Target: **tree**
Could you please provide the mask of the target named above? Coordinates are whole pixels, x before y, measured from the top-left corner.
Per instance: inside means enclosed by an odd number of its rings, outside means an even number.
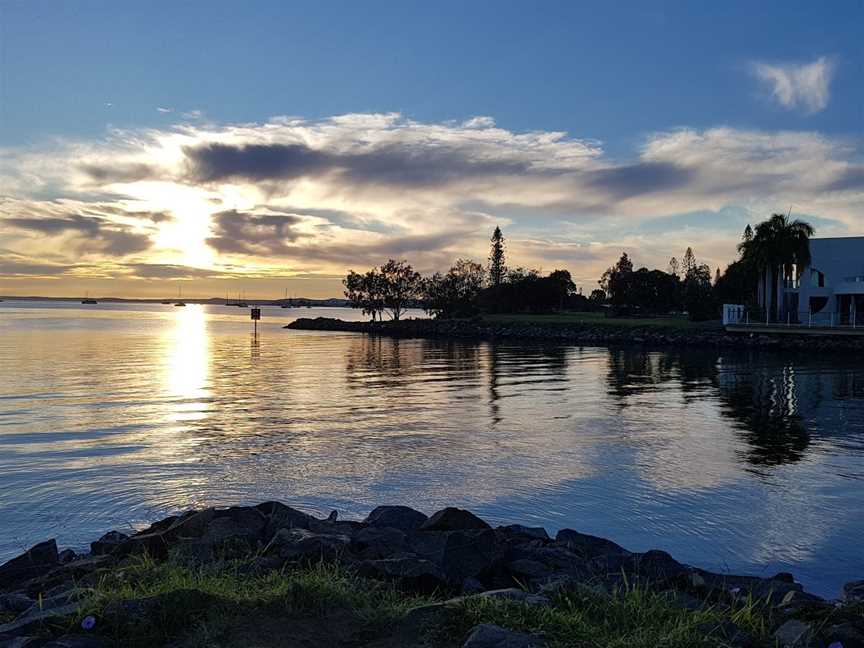
[[[686,250],[682,260],[682,270],[685,277],[695,269],[697,265],[695,257],[692,248],[688,247]]]
[[[739,245],[742,260],[756,269],[764,280],[763,303],[766,308],[767,319],[777,321],[780,317],[780,306],[778,296],[778,284],[781,277],[785,279],[797,278],[811,260],[809,241],[815,230],[809,223],[799,220],[790,220],[789,216],[782,214],[773,214],[769,219],[758,224],[749,240],[745,238]]]
[[[392,319],[398,321],[410,303],[419,297],[421,285],[421,277],[407,261],[391,259],[381,267],[379,273],[381,277],[383,292],[382,300],[384,309],[390,312]]]
[[[629,279],[633,272],[633,265],[625,251],[616,264],[605,271],[599,282],[600,285],[608,297],[610,303],[615,306],[620,306],[628,303],[628,297]]]
[[[719,281],[721,276],[721,272],[719,266],[716,268],[714,284],[716,286]]]
[[[684,282],[684,304],[691,320],[698,321],[716,318],[716,309],[712,292],[710,267],[705,264],[693,266],[691,270],[686,276]]]
[[[607,296],[605,291],[601,289],[594,289],[591,293],[588,299],[593,303],[597,305],[601,305],[606,303]]]
[[[446,274],[436,273],[431,277],[424,280],[422,288],[424,308],[428,313],[440,318],[467,316],[474,314],[477,310],[476,299],[483,287],[485,279],[485,271],[481,265],[472,261],[459,258]]]
[[[753,236],[753,229],[749,223],[745,228],[742,235],[742,242],[746,243],[752,240]]]
[[[377,270],[373,269],[362,275],[351,270],[343,282],[345,289],[344,293],[353,308],[360,308],[364,314],[371,315],[373,321],[380,318],[384,308],[384,289],[383,278]]]
[[[670,258],[668,269],[668,274],[673,275],[671,276],[679,277],[680,268],[678,260],[674,256]]]
[[[507,270],[505,262],[505,240],[500,228],[496,226],[491,239],[491,248],[489,258],[489,270],[490,284],[497,288],[504,281],[507,274]]]

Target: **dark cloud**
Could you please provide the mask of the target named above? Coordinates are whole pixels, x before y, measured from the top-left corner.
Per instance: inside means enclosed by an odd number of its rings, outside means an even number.
[[[61,275],[75,268],[75,266],[37,263],[27,260],[12,259],[0,257],[0,275],[11,276],[54,276]]]
[[[368,151],[340,153],[313,149],[303,144],[230,145],[226,144],[209,144],[183,148],[187,161],[187,177],[194,182],[214,182],[239,179],[255,182],[335,175],[342,181],[360,184],[381,184],[397,186],[432,186],[473,177],[513,175],[529,172],[530,163],[519,160],[497,160],[474,155],[460,148],[441,145],[427,146],[408,143],[378,145]]]
[[[839,178],[825,186],[825,190],[830,191],[864,191],[864,167],[855,167],[846,170]]]
[[[301,216],[289,214],[256,214],[229,210],[214,214],[212,218],[213,236],[207,239],[207,244],[219,252],[258,255],[264,254],[277,255],[285,254],[288,249],[287,243],[295,241],[303,235],[293,228],[304,220]]]
[[[70,232],[77,232],[82,234],[93,235],[98,234],[103,219],[76,215],[70,215],[61,217],[21,217],[5,218],[4,222],[16,228],[51,235],[55,235]]]
[[[180,265],[167,264],[133,263],[123,264],[123,267],[129,270],[136,277],[148,279],[184,279],[221,277],[225,274],[217,271],[203,269]]]
[[[67,216],[19,217],[4,218],[3,222],[15,228],[51,236],[71,233],[75,235],[77,240],[75,246],[80,252],[101,253],[113,256],[122,256],[150,249],[152,242],[149,235],[130,231],[127,227],[114,223],[102,218],[72,214]]]
[[[686,185],[693,175],[693,171],[674,164],[662,162],[644,162],[634,164],[609,168],[588,172],[586,176],[588,185],[601,190],[618,200],[622,200],[643,194],[680,188]]]
[[[158,178],[160,174],[157,168],[143,163],[120,163],[102,164],[91,163],[80,165],[80,169],[95,181],[103,184],[122,183],[128,183]]]

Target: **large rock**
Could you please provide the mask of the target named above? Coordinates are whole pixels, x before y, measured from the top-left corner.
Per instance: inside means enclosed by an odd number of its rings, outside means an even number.
[[[844,648],[864,648],[864,619],[861,619],[857,625],[850,622],[834,625],[828,628],[825,632],[825,637],[829,644],[829,648],[838,644]]]
[[[607,539],[587,534],[580,533],[571,529],[562,529],[556,535],[556,542],[562,544],[582,558],[588,559],[611,554],[624,555],[630,553],[617,544]]]
[[[469,530],[438,532],[420,532],[409,538],[411,550],[421,557],[433,562],[441,568],[452,583],[461,583],[467,578],[480,578],[491,570],[503,558],[502,549],[495,533],[491,529],[481,530]]]
[[[404,557],[364,561],[358,565],[358,574],[365,577],[374,579],[394,582],[406,590],[424,593],[430,593],[446,587],[447,583],[446,576],[439,566],[432,562],[415,556],[406,556]]]
[[[537,648],[543,646],[545,642],[539,636],[512,631],[493,624],[480,624],[471,630],[462,648]]]
[[[33,546],[23,554],[12,559],[0,566],[0,591],[9,590],[14,586],[36,577],[43,575],[48,572],[60,563],[55,539],[51,539]]]
[[[376,527],[389,527],[399,529],[405,532],[410,532],[420,527],[428,518],[426,515],[407,506],[378,506],[364,519],[364,524]]]
[[[466,510],[453,507],[448,507],[434,514],[419,527],[422,531],[445,531],[468,530],[487,530],[492,528],[487,523],[476,516],[472,513]]]
[[[550,539],[545,529],[541,527],[528,527],[523,525],[513,524],[513,525],[500,526],[496,530],[506,537],[510,537],[525,540],[538,540],[547,541]]]
[[[282,561],[308,564],[313,562],[337,560],[345,551],[350,543],[350,538],[344,535],[330,534],[321,534],[299,528],[283,528],[278,531],[265,549],[265,555],[276,556]]]
[[[815,634],[812,626],[802,621],[793,619],[785,622],[775,631],[773,635],[778,644],[782,648],[811,648],[814,644],[814,640]]]
[[[378,559],[390,557],[408,550],[408,539],[404,532],[395,527],[370,527],[362,528],[351,536],[350,548],[351,552],[364,559]]]
[[[842,598],[844,601],[853,602],[864,601],[864,580],[859,580],[846,583],[843,587],[842,594]]]
[[[0,636],[4,635],[10,635],[14,636],[27,634],[32,630],[39,630],[47,621],[57,621],[77,615],[80,607],[78,603],[67,603],[67,604],[46,609],[37,609],[31,612],[25,614],[8,623],[0,625]]]
[[[271,501],[257,505],[255,508],[267,517],[267,524],[266,533],[268,537],[272,537],[279,529],[286,528],[297,528],[310,530],[316,519],[312,516],[306,513],[283,504],[279,502]]]
[[[97,540],[90,544],[92,555],[105,555],[110,554],[124,544],[129,538],[127,534],[112,530],[107,533]]]

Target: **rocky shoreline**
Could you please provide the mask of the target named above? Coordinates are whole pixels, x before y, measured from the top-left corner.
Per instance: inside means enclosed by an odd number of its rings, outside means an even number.
[[[709,609],[713,621],[704,627],[705,646],[783,646],[789,648],[864,648],[864,581],[849,582],[831,602],[808,593],[786,572],[767,578],[715,573],[683,564],[664,551],[631,552],[612,541],[565,528],[551,538],[544,529],[513,524],[495,528],[469,511],[448,507],[430,516],[405,506],[378,506],[362,521],[341,521],[335,511],[323,520],[281,503],[268,502],[257,505],[199,510],[165,518],[132,535],[111,531],[92,543],[87,554],[58,550],[55,539],[44,542],[0,566],[0,648],[94,648],[113,645],[134,645],[127,623],[152,623],[180,595],[161,589],[159,595],[135,598],[122,593],[137,582],[128,571],[142,559],[150,566],[173,562],[203,571],[240,560],[242,577],[287,578],[291,571],[325,563],[336,565],[368,583],[383,583],[409,596],[437,596],[437,601],[408,611],[387,631],[403,633],[408,622],[417,633],[460,607],[492,602],[532,609],[554,609],[563,600],[613,604],[619,592],[637,590],[659,595],[673,608],[697,614]],[[470,647],[501,646],[588,645],[548,640],[544,635],[485,623],[472,628],[455,642],[434,644]],[[122,580],[121,597],[100,608],[92,601],[108,577]],[[182,587],[182,612],[193,616],[209,595]],[[765,631],[761,637],[741,627],[742,610],[759,615]],[[398,639],[332,645],[417,646],[400,634]],[[181,636],[163,645],[187,645]],[[284,642],[261,645],[327,645]]]
[[[359,332],[368,334],[408,338],[443,338],[475,340],[508,339],[591,345],[636,345],[648,347],[691,347],[721,349],[769,349],[789,351],[826,352],[864,351],[864,337],[753,334],[747,333],[730,333],[721,328],[699,329],[677,329],[657,327],[614,325],[533,323],[488,321],[481,319],[459,320],[411,319],[396,321],[371,322],[367,321],[346,321],[333,318],[298,318],[283,328],[297,330]]]

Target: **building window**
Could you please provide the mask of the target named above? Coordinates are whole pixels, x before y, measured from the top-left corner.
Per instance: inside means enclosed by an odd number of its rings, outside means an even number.
[[[810,275],[810,279],[811,287],[817,287],[821,288],[825,287],[825,276],[822,272],[815,269],[811,269]]]

